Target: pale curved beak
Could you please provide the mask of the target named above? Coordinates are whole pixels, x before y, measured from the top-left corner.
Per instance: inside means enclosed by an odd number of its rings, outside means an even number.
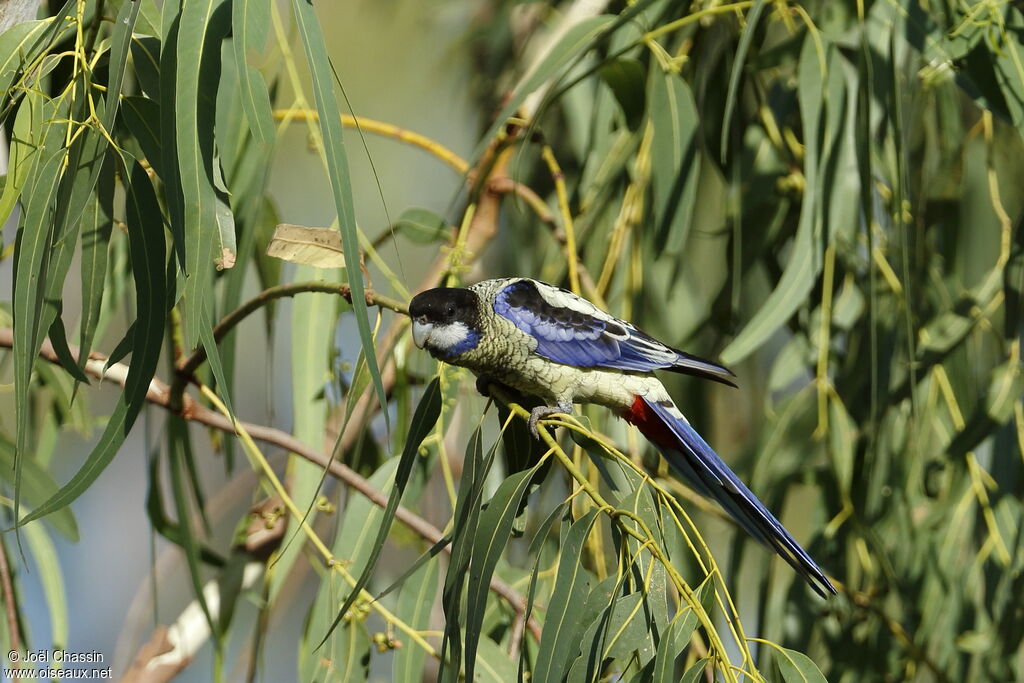
[[[412,325],[412,334],[415,345],[419,348],[423,348],[428,340],[433,329],[433,324],[418,320],[413,320]]]

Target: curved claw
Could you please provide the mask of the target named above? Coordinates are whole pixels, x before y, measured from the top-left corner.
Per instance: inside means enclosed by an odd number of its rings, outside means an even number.
[[[571,404],[560,404],[555,406],[538,406],[532,410],[528,423],[530,432],[536,440],[540,440],[540,435],[538,429],[538,421],[556,414],[571,414],[572,408]]]

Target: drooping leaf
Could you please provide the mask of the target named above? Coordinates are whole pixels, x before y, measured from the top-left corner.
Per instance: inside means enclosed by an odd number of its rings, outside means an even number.
[[[724,160],[726,156],[732,116],[735,108],[740,79],[746,62],[746,57],[758,26],[759,20],[765,4],[765,0],[756,0],[747,15],[744,28],[733,59],[733,63],[728,85],[720,144],[720,157]]]
[[[79,365],[83,368],[91,350],[99,321],[107,272],[108,249],[113,223],[113,208],[115,185],[113,158],[106,158],[93,196],[86,206],[82,221],[81,277],[82,311],[79,338]]]
[[[676,658],[682,653],[690,639],[697,625],[698,619],[696,613],[691,609],[685,609],[676,615],[663,635],[657,650],[653,675],[655,680],[662,681],[671,680],[674,675]]]
[[[495,134],[516,111],[527,97],[542,87],[545,83],[563,73],[567,65],[581,57],[585,46],[591,45],[602,32],[614,23],[616,18],[612,16],[601,15],[586,18],[574,24],[551,45],[542,58],[536,61],[531,69],[520,78],[501,110],[495,118],[492,126],[482,138],[485,142],[490,140]]]
[[[813,36],[809,35],[805,38],[800,58],[798,91],[805,139],[804,168],[805,188],[797,231],[785,269],[776,287],[736,337],[721,353],[721,360],[728,365],[737,363],[763,344],[806,300],[823,265],[817,245],[821,217],[819,175],[820,124],[827,67],[818,54]]]
[[[541,637],[541,644],[534,669],[534,677],[538,680],[560,680],[568,669],[573,657],[579,648],[579,636],[585,626],[581,621],[581,612],[578,607],[589,591],[593,576],[582,566],[581,557],[584,544],[597,517],[597,510],[591,510],[570,527],[561,551],[558,571]]]
[[[472,554],[473,558],[467,585],[467,610],[465,653],[466,678],[473,681],[482,625],[491,578],[507,543],[523,497],[527,494],[532,477],[539,465],[531,469],[513,474],[503,482],[483,510],[473,543]]]
[[[678,253],[686,243],[690,228],[700,172],[700,158],[696,136],[699,119],[696,103],[688,85],[678,74],[662,72],[659,68],[652,68],[649,75],[649,107],[653,133],[651,149],[651,177],[654,207],[654,220],[658,228],[658,241],[670,253]]]
[[[27,456],[29,444],[29,385],[32,367],[50,321],[43,318],[45,293],[49,283],[48,272],[53,236],[53,209],[61,168],[66,158],[66,150],[58,149],[43,162],[26,190],[28,197],[17,238],[15,252],[15,286],[13,306],[14,321],[15,393],[17,423],[18,427],[14,477],[14,507],[15,519],[19,518],[20,508],[22,460]]]
[[[176,152],[181,191],[185,199],[181,216],[185,243],[185,290],[183,294],[185,346],[189,350],[195,347],[202,329],[210,328],[211,323],[213,262],[217,259],[233,261],[234,247],[233,233],[227,241],[218,226],[218,197],[214,182],[214,122],[215,98],[220,69],[220,41],[229,29],[228,6],[221,0],[198,0],[185,4],[181,12],[176,44],[174,111]],[[216,347],[209,349],[203,344],[209,358],[218,354]],[[165,175],[173,170],[165,168]],[[162,109],[169,103],[161,102]]]
[[[132,167],[130,184],[126,188],[128,233],[136,295],[136,317],[132,339],[133,355],[125,386],[99,440],[80,469],[59,491],[22,519],[21,524],[44,516],[69,504],[88,488],[119,450],[145,401],[150,381],[155,371],[161,350],[167,302],[166,255],[161,211],[146,171],[137,163]]]
[[[68,645],[68,610],[67,595],[60,561],[55,545],[43,525],[39,522],[25,526],[24,531],[29,551],[34,561],[31,566],[38,574],[45,598],[50,626],[51,641],[56,649]]]
[[[623,112],[628,127],[635,131],[640,124],[643,115],[645,71],[643,65],[636,59],[622,57],[606,63],[599,68],[598,73],[612,91]]]
[[[403,212],[395,226],[395,230],[400,234],[406,237],[411,241],[422,244],[447,243],[451,240],[454,231],[443,218],[430,210],[418,208],[410,208]]]
[[[436,377],[425,390],[411,423],[409,434],[403,449],[396,473],[394,488],[391,493],[365,568],[361,573],[324,638],[324,642],[338,625],[355,602],[363,588],[368,584],[388,535],[414,464],[418,456],[419,446],[433,428],[440,414],[441,398],[439,381]]]
[[[783,648],[778,649],[775,660],[785,683],[827,683],[817,666],[810,658],[803,654],[794,650]]]
[[[387,400],[378,365],[368,315],[363,282],[360,276],[358,238],[351,184],[343,140],[339,106],[332,79],[333,72],[320,24],[312,4],[309,0],[293,0],[292,5],[310,70],[332,190],[344,247],[344,257],[352,294],[353,309],[363,352],[379,404],[386,407]],[[383,410],[386,425],[390,426],[389,411]]]
[[[478,426],[471,436],[466,451],[462,476],[459,485],[452,525],[452,546],[448,570],[446,574],[442,594],[443,607],[446,621],[441,650],[441,663],[438,679],[442,681],[457,681],[462,672],[464,587],[472,557],[472,550],[479,526],[484,483],[493,463],[496,446],[491,448],[485,456],[482,449],[481,430]]]
[[[429,561],[419,568],[404,584],[399,595],[396,616],[415,629],[426,630],[430,623],[430,616],[436,597],[440,561]],[[422,649],[410,643],[406,643],[396,652],[392,680],[396,683],[413,680],[422,675],[426,654]]]
[[[28,457],[22,463],[23,471],[22,485],[24,501],[31,507],[37,507],[56,493],[59,487],[50,474],[34,457]],[[71,508],[65,508],[51,514],[46,520],[69,541],[76,542],[80,539],[76,520]],[[5,474],[14,472],[15,464],[15,444],[0,435],[0,466]]]
[[[291,346],[292,388],[295,416],[293,430],[296,437],[305,443],[318,446],[322,443],[327,426],[329,403],[324,395],[324,368],[333,346],[333,336],[337,319],[334,295],[309,293],[292,302]],[[312,505],[322,483],[324,473],[322,467],[293,456],[289,464],[292,481],[290,494],[301,512],[309,511],[306,522],[310,524],[317,514]],[[303,553],[300,520],[290,518],[286,534],[287,542],[275,562],[276,570],[270,579],[269,594],[272,600],[277,597],[292,569]],[[339,280],[337,272],[320,273],[308,267],[300,267],[294,276],[301,279],[320,277],[328,281]],[[358,573],[362,568],[361,563],[353,573]],[[346,548],[346,554],[356,554],[351,550]]]
[[[269,2],[262,0],[255,0],[244,2],[232,2],[233,51],[238,75],[240,96],[247,121],[255,139],[263,143],[272,143],[274,139],[274,131],[269,94],[266,85],[258,71],[247,64],[247,55],[250,50],[261,50],[266,40],[270,22],[270,9]]]

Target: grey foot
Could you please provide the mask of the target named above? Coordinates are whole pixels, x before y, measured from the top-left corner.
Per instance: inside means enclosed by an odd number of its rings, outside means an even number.
[[[567,404],[563,403],[556,406],[540,406],[533,409],[528,422],[529,429],[534,438],[540,440],[540,435],[538,429],[538,421],[554,414],[571,414],[572,408],[571,404]]]

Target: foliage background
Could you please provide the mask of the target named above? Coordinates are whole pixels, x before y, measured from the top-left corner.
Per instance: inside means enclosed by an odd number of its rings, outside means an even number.
[[[651,678],[671,667],[711,673],[797,680],[822,672],[831,680],[1009,680],[1022,675],[1024,405],[1021,400],[1020,332],[1024,15],[1009,3],[825,2],[444,3],[435,13],[411,3],[312,9],[306,2],[72,2],[0,36],[3,129],[11,145],[0,214],[18,227],[4,232],[5,334],[2,456],[8,521],[48,515],[2,537],[13,592],[5,592],[4,642],[85,649],[92,638],[79,586],[113,573],[136,604],[111,616],[110,635],[124,621],[116,663],[122,671],[157,623],[173,623],[202,585],[214,580],[233,611],[199,610],[189,629],[214,626],[202,658],[180,677],[344,680],[367,675],[406,681],[449,638],[447,677],[479,641],[478,676],[502,680],[522,664],[537,677],[587,679],[597,670]],[[740,392],[666,377],[691,420],[834,577],[842,595],[825,603],[691,493],[666,479],[642,482],[627,463],[656,461],[622,423],[590,407],[549,448],[525,512],[516,514],[530,479],[506,477],[544,454],[522,438],[521,420],[503,425],[463,371],[439,367],[412,348],[395,308],[425,285],[522,273],[575,288],[664,340],[729,363],[741,378]],[[321,650],[313,652],[371,556],[380,509],[322,474],[322,466],[265,446],[270,468],[245,444],[142,403],[151,374],[184,389],[186,358],[198,345],[211,357],[194,379],[217,392],[240,419],[287,429],[310,451],[331,453],[384,490],[399,460],[410,467],[402,503],[455,536],[453,572],[440,554],[375,606],[361,599]],[[364,282],[344,272],[285,266],[263,254],[274,224],[331,225],[335,220],[353,259],[361,242],[376,308],[352,307],[337,295],[304,293],[266,305],[215,345],[212,324],[258,291],[289,281]],[[376,596],[431,545],[396,522],[368,587]],[[75,385],[84,370],[60,339],[128,359],[126,390]],[[119,543],[118,532],[84,523],[111,473],[122,477],[101,501],[137,524],[148,516],[152,545]],[[521,596],[535,577],[537,639],[508,602],[485,591],[487,565]],[[274,470],[300,511],[311,507],[309,539],[272,484]],[[327,46],[354,113],[400,126],[353,125],[327,58]],[[604,630],[551,618],[561,604],[577,605]],[[228,579],[248,563],[257,568],[236,603]],[[55,342],[54,363],[31,361],[44,336]],[[217,404],[193,382],[194,417]],[[153,564],[148,585],[124,568]],[[275,540],[257,540],[264,526],[285,532]],[[88,454],[72,464],[65,453],[85,444]],[[246,509],[271,497],[256,522]],[[388,421],[374,406],[387,389]],[[251,545],[232,543],[236,525]]]

